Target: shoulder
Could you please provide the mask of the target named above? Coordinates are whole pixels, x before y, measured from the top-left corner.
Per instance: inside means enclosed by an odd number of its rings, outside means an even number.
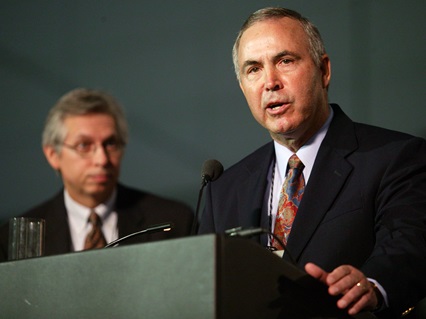
[[[332,104],[334,112],[334,117],[324,142],[329,145],[335,148],[347,149],[352,147],[361,151],[370,151],[379,149],[384,150],[396,150],[400,148],[410,147],[424,149],[425,145],[425,139],[402,132],[376,126],[352,121],[341,109],[338,105]]]
[[[371,154],[378,151],[382,156],[389,159],[403,155],[403,157],[409,156],[413,159],[418,158],[423,160],[426,155],[426,141],[425,139],[401,132],[360,123],[354,123],[358,145],[358,152],[366,152]]]
[[[366,124],[360,123],[355,122],[354,125],[356,129],[359,136],[369,136],[373,141],[378,140],[388,140],[401,141],[416,140],[421,143],[425,141],[423,138],[414,136],[410,134],[398,131]]]
[[[231,196],[231,192],[237,192],[248,187],[255,185],[257,189],[260,189],[267,180],[268,171],[274,155],[274,146],[273,142],[269,142],[256,150],[230,167],[226,169],[222,175],[216,180],[207,185],[207,192],[208,196],[213,196],[220,201],[224,198],[228,198]]]
[[[137,207],[143,209],[150,209],[159,210],[172,209],[173,211],[192,212],[192,209],[188,205],[181,201],[176,200],[161,196],[153,193],[120,184],[118,185],[117,200],[117,209],[126,208]]]
[[[173,222],[175,235],[185,235],[189,234],[194,214],[192,209],[186,204],[180,201],[168,198],[148,192],[119,184],[117,191],[116,209],[121,227],[120,231],[127,233],[133,232],[135,225],[142,229],[150,225],[158,224],[167,221]]]
[[[30,208],[21,215],[21,216],[25,217],[44,218],[49,215],[53,213],[53,214],[57,215],[59,211],[66,212],[63,194],[63,190],[61,190],[50,198]]]
[[[225,180],[229,178],[233,179],[237,176],[243,177],[241,176],[249,175],[256,171],[268,169],[274,155],[274,146],[272,141],[271,141],[257,149],[242,159],[225,170],[223,177],[219,178]]]

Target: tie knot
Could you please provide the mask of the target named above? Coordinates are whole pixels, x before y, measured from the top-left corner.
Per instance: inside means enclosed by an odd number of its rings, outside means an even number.
[[[101,226],[102,224],[101,218],[100,217],[96,212],[92,210],[89,217],[89,222],[94,226]]]
[[[288,162],[289,168],[291,169],[295,168],[298,169],[302,169],[304,168],[304,164],[302,162],[297,156],[296,154],[293,154],[290,158]]]

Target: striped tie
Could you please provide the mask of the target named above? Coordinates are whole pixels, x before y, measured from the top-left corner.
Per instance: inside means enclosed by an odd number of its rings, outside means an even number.
[[[99,216],[96,212],[92,210],[90,215],[89,217],[89,221],[92,225],[92,228],[85,239],[84,250],[101,248],[105,247],[106,243],[106,241],[101,229],[102,223],[102,222]]]

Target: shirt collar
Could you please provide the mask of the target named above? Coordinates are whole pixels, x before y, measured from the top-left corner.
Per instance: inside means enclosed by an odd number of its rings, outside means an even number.
[[[65,205],[68,215],[69,222],[78,229],[84,228],[87,224],[90,213],[92,210],[92,208],[87,207],[73,200],[66,189],[64,189],[64,197]],[[116,188],[113,193],[109,199],[103,203],[100,204],[93,209],[100,217],[102,221],[106,219],[110,215],[113,210],[117,194]]]
[[[315,161],[318,151],[325,136],[327,132],[334,114],[333,109],[329,106],[330,113],[326,121],[322,127],[296,152],[296,154],[305,166],[303,172],[305,183],[307,183]],[[284,181],[287,169],[287,165],[289,158],[294,154],[288,148],[274,141],[274,144],[276,157],[278,174],[280,174],[282,182]]]

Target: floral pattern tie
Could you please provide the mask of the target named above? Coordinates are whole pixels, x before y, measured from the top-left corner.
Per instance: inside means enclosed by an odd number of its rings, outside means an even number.
[[[289,169],[280,194],[280,199],[278,205],[278,209],[274,229],[274,234],[286,244],[301,200],[303,196],[305,184],[304,178],[302,173],[304,165],[297,156],[295,153],[290,158],[288,163]],[[272,246],[280,250],[284,248],[273,238],[272,242]]]

